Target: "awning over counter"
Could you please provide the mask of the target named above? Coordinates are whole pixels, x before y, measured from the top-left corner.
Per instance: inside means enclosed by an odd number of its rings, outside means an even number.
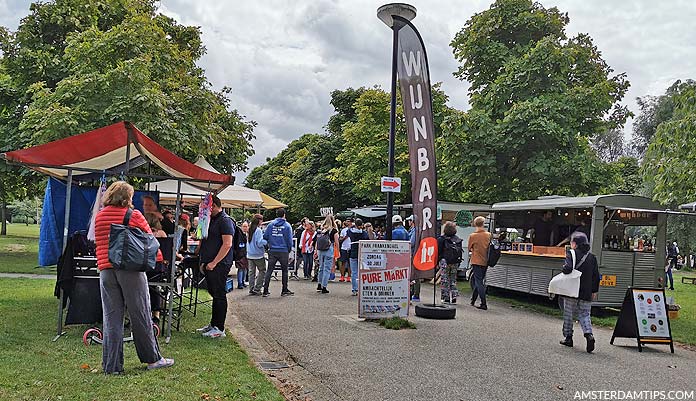
[[[38,146],[4,153],[0,155],[9,162],[24,165],[34,170],[62,179],[67,178],[70,169],[74,180],[90,180],[104,172],[115,174],[123,173],[127,175],[126,166],[131,169],[150,161],[161,168],[171,177],[188,180],[191,186],[218,191],[234,182],[234,177],[211,171],[184,160],[158,144],[140,131],[130,123],[124,121]]]

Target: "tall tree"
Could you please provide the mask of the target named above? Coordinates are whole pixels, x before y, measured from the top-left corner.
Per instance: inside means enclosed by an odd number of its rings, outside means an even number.
[[[289,205],[289,217],[294,220],[306,216],[311,217],[317,215],[320,207],[331,206],[336,211],[343,210],[367,202],[358,197],[347,187],[331,178],[331,170],[338,166],[337,156],[341,153],[343,146],[343,138],[342,133],[345,125],[356,120],[355,102],[365,90],[349,88],[345,90],[334,90],[331,94],[331,103],[335,110],[326,127],[326,134],[307,134],[293,141],[275,157],[267,159],[266,164],[253,169],[246,179],[246,185],[278,198]]]
[[[687,80],[684,82],[677,80],[665,91],[665,94],[658,96],[647,96],[636,98],[640,111],[633,124],[633,132],[630,144],[630,149],[633,154],[640,159],[642,159],[660,124],[671,119],[673,115],[675,107],[673,97],[679,94],[680,88],[693,84],[694,80]]]
[[[660,123],[647,149],[643,163],[643,172],[647,179],[654,182],[653,197],[656,201],[666,204],[672,204],[696,200],[696,151],[696,82],[691,81],[678,84],[674,89],[674,94],[670,97],[673,104],[673,110],[671,118]]]
[[[211,89],[204,72],[196,63],[205,52],[198,28],[180,25],[173,19],[156,13],[155,1],[149,0],[58,0],[50,3],[34,3],[15,33],[2,35],[2,61],[16,91],[17,112],[14,119],[6,122],[19,134],[16,138],[21,145],[35,145],[103,126],[119,120],[130,120],[162,145],[183,157],[193,160],[199,155],[210,156],[216,167],[226,172],[246,169],[247,157],[254,153],[250,144],[254,123],[246,121],[237,111],[231,109],[227,90],[217,92]]]
[[[623,131],[616,129],[611,129],[606,131],[597,133],[591,140],[591,145],[600,159],[606,162],[614,162],[626,154],[626,148],[623,136]]]
[[[462,64],[454,75],[470,83],[471,109],[467,114],[454,117],[444,131],[456,144],[445,159],[449,164],[444,170],[450,182],[463,182],[467,200],[484,202],[535,197],[550,194],[580,194],[600,191],[602,185],[602,175],[608,167],[599,160],[588,143],[599,133],[618,128],[624,124],[629,112],[619,103],[629,86],[624,74],[614,75],[587,33],[568,38],[564,32],[570,18],[555,7],[547,9],[531,0],[497,0],[489,9],[472,17],[451,43],[455,57]]]
[[[385,203],[385,196],[380,191],[380,178],[388,174],[388,156],[390,95],[378,87],[363,91],[355,104],[356,116],[355,121],[344,124],[342,136],[344,141],[342,150],[338,157],[338,166],[333,171],[333,179],[345,188],[349,188],[357,198],[364,199],[369,203]],[[395,195],[395,202],[411,202],[411,187],[408,144],[400,98],[397,103],[395,154],[395,176],[401,178],[402,192]],[[451,111],[446,105],[448,98],[437,83],[432,88],[435,137],[441,136],[441,124]],[[446,195],[441,190],[438,194],[438,199],[445,199]],[[443,188],[446,193],[450,188]],[[438,158],[442,155],[438,152]]]

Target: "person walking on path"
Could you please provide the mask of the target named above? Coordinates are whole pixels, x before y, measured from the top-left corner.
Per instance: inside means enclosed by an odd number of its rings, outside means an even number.
[[[341,276],[340,275],[339,282],[349,281],[347,280],[351,277],[349,263],[350,259],[351,241],[348,235],[349,230],[352,228],[353,223],[351,218],[346,218],[344,222],[344,226],[340,234],[339,241],[341,245],[340,249],[339,268]]]
[[[266,269],[266,263],[264,255],[264,249],[268,242],[263,237],[263,233],[260,227],[264,217],[260,214],[255,214],[252,219],[248,237],[247,251],[247,255],[249,275],[249,295],[260,295],[264,280]]]
[[[245,220],[241,225],[241,235],[244,237],[240,239],[244,245],[243,251],[245,255],[242,258],[235,261],[235,265],[237,268],[237,275],[238,289],[243,289],[247,287],[245,283],[247,279],[249,267],[248,258],[246,254],[247,250],[246,244],[248,243],[249,223]],[[236,226],[235,229],[239,229]]]
[[[674,291],[673,281],[674,283],[672,270],[677,267],[679,252],[676,240],[667,246],[667,254],[668,262],[666,266],[665,273],[665,288],[669,280],[669,289]]]
[[[359,241],[364,240],[368,240],[369,238],[367,234],[363,229],[363,221],[358,217],[355,221],[355,227],[353,227],[347,232],[351,243],[351,247],[349,257],[350,263],[352,296],[358,296],[358,263]]]
[[[405,221],[409,224],[408,235],[408,240],[410,241],[411,253],[411,261],[416,252],[416,237],[417,233],[415,223],[415,218],[412,214],[411,216],[407,217]],[[411,301],[416,302],[420,302],[421,278],[411,279]],[[415,270],[412,265],[411,271],[414,272]]]
[[[269,291],[270,281],[276,264],[280,264],[282,272],[282,285],[281,296],[291,296],[295,294],[288,287],[288,267],[289,255],[293,248],[293,243],[292,239],[293,235],[292,228],[285,218],[285,212],[284,208],[279,208],[276,212],[277,218],[270,222],[264,234],[264,238],[268,243],[269,247],[268,258],[268,264],[264,279],[264,290],[262,295],[266,297],[270,295]]]
[[[462,240],[457,235],[456,225],[451,221],[446,221],[443,227],[443,234],[437,239],[438,247],[438,254],[442,262],[441,281],[441,299],[447,303],[455,304],[457,300],[458,294],[456,283],[458,268],[462,259]]]
[[[104,374],[122,374],[124,370],[123,339],[123,329],[125,309],[128,309],[135,348],[140,361],[147,364],[147,370],[172,366],[175,360],[162,357],[153,332],[151,317],[150,299],[146,274],[142,272],[114,269],[108,259],[111,224],[124,224],[124,219],[128,210],[133,208],[132,199],[134,192],[133,187],[124,181],[117,181],[110,185],[104,195],[103,202],[104,208],[98,212],[95,221],[95,239],[103,315],[103,324],[102,365]],[[131,227],[136,227],[147,233],[153,234],[142,214],[137,210],[133,210],[126,224]],[[158,260],[162,260],[162,253],[158,250]]]
[[[473,284],[474,288],[470,304],[474,307],[477,297],[481,299],[480,305],[476,308],[483,310],[487,310],[486,295],[486,291],[484,281],[487,270],[488,250],[491,239],[491,234],[484,229],[485,217],[479,216],[474,219],[473,223],[475,228],[475,232],[470,234],[468,240],[468,249],[471,254],[471,264],[473,271]]]
[[[307,220],[305,223],[305,228],[301,236],[300,248],[303,261],[303,275],[304,280],[309,280],[312,278],[312,274],[314,258],[315,242],[316,238],[315,225],[313,221]]]
[[[297,226],[292,237],[296,240],[294,245],[295,247],[294,259],[292,277],[295,279],[299,279],[298,274],[299,268],[303,261],[301,249],[301,244],[302,234],[305,229],[305,224],[308,218],[304,217]]]
[[[560,341],[561,344],[569,347],[573,347],[573,330],[574,318],[576,314],[586,340],[586,352],[591,353],[595,347],[595,340],[593,336],[590,316],[592,301],[597,299],[600,279],[596,257],[591,252],[587,237],[582,233],[575,232],[571,239],[571,249],[567,251],[563,269],[563,274],[570,274],[574,269],[581,272],[580,283],[578,298],[563,297],[563,332],[564,340]]]
[[[197,330],[204,336],[212,338],[218,338],[225,337],[225,323],[228,305],[227,300],[226,281],[234,260],[232,247],[234,234],[236,228],[231,218],[222,210],[220,198],[213,194],[210,221],[208,231],[208,237],[202,240],[199,253],[202,269],[204,273],[208,291],[212,298],[212,311],[210,324]]]
[[[319,259],[319,267],[317,291],[323,293],[329,293],[327,288],[334,260],[334,251],[338,246],[338,229],[332,215],[328,214],[322,225],[321,230],[317,235],[316,243]]]

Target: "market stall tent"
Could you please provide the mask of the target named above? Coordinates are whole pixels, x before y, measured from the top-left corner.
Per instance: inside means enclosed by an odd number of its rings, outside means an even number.
[[[223,207],[229,208],[262,207],[266,209],[276,209],[282,207],[287,207],[287,205],[258,190],[244,187],[239,185],[231,185],[226,188],[217,194],[221,201]],[[177,182],[173,180],[165,180],[151,183],[150,188],[160,192],[160,201],[164,204],[173,204],[176,199],[173,195],[175,193]],[[181,193],[184,201],[194,203],[198,203],[206,191],[202,191],[183,181]],[[201,155],[194,164],[199,167],[214,173],[220,173]]]
[[[0,154],[8,163],[22,165],[53,177],[66,181],[64,222],[70,222],[71,200],[73,180],[90,181],[102,176],[133,176],[158,179],[173,178],[177,185],[177,196],[180,196],[182,180],[200,190],[218,192],[235,182],[233,176],[211,171],[182,159],[158,144],[139,130],[130,122],[123,121],[111,125],[37,146]],[[168,176],[157,176],[149,174],[131,172],[132,169],[150,162],[158,167]],[[62,335],[63,292],[61,291],[58,309],[58,327],[56,339]],[[167,343],[171,332],[172,302],[171,297],[168,302]],[[62,231],[63,237],[63,251],[66,246],[71,227],[65,226]],[[174,269],[172,269],[170,287],[174,288]],[[180,213],[180,207],[176,207],[176,219]]]

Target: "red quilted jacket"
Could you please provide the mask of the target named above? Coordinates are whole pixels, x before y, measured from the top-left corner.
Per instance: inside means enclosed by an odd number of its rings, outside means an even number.
[[[111,224],[122,224],[127,210],[127,207],[106,206],[96,215],[95,230],[95,236],[98,270],[113,268],[108,259],[109,237]],[[148,233],[152,232],[146,220],[139,210],[134,210],[129,221],[129,226],[139,228]],[[158,262],[164,261],[161,252],[158,249],[157,258]]]

